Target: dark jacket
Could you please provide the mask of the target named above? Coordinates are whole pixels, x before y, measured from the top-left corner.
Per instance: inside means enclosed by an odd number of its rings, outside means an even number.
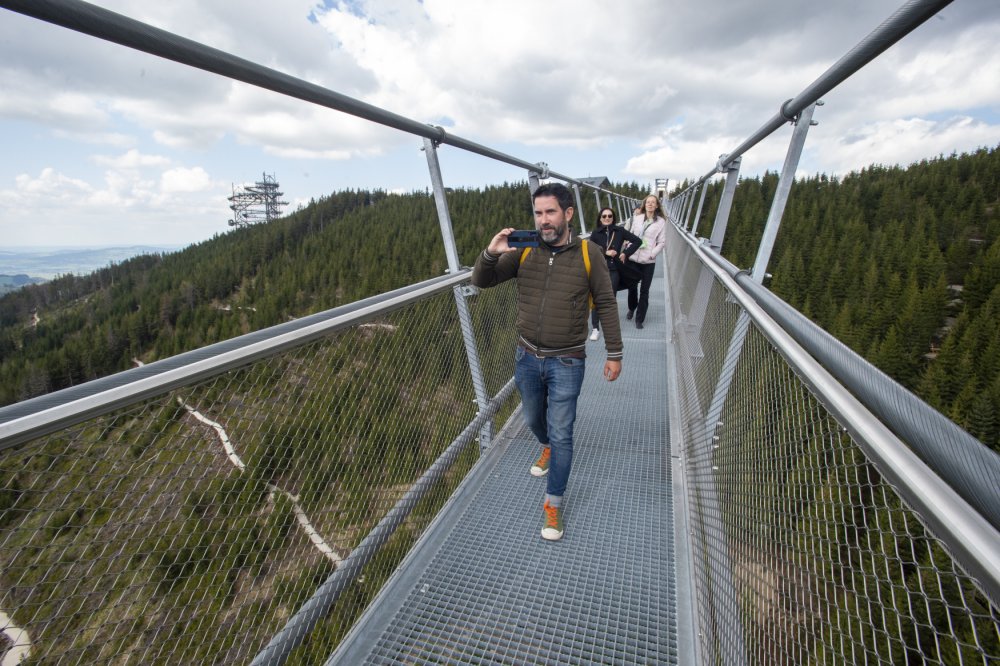
[[[614,249],[618,254],[614,257],[605,256],[609,270],[617,270],[621,265],[621,255],[623,254],[629,257],[641,248],[642,239],[618,224],[605,226],[600,225],[593,231],[589,239],[601,248],[602,255],[608,249]],[[622,247],[626,240],[629,244],[626,249],[622,251]]]
[[[537,356],[553,356],[584,353],[588,331],[589,296],[593,295],[594,305],[599,315],[609,360],[621,360],[623,347],[616,301],[601,248],[591,241],[587,243],[591,266],[589,279],[583,258],[580,239],[573,239],[571,243],[555,252],[544,243],[532,249],[521,262],[523,250],[494,255],[485,250],[477,259],[472,276],[472,285],[483,288],[491,287],[513,278],[517,279],[518,293],[517,330],[521,344]]]

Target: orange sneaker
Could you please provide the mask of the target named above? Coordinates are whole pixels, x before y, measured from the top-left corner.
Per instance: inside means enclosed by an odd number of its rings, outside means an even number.
[[[538,477],[543,477],[548,473],[549,469],[551,451],[550,447],[546,446],[542,450],[540,457],[532,466],[530,470],[531,475]]]
[[[557,540],[561,539],[564,533],[564,526],[562,517],[561,508],[552,506],[546,501],[543,508],[545,514],[544,519],[544,524],[541,533],[542,538],[546,540]]]

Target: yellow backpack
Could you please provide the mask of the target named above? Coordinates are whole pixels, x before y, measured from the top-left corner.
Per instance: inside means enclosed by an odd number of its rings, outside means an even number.
[[[590,277],[591,271],[591,265],[588,248],[588,242],[585,238],[581,243],[584,264],[588,278]],[[525,247],[521,254],[519,263],[523,264],[532,248],[530,247]],[[592,311],[594,307],[593,295],[589,292],[589,307]]]

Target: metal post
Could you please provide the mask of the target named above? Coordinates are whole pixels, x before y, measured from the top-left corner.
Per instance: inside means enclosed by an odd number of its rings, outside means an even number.
[[[720,418],[730,390],[749,328],[750,318],[746,311],[741,310],[726,353],[712,399],[705,417],[701,446],[706,458],[711,459],[718,427],[722,425]],[[759,284],[758,270],[762,273],[767,263],[794,174],[812,115],[812,105],[803,111],[796,125],[771,209],[752,276]],[[738,610],[725,605],[739,605],[731,575],[732,569],[728,562],[719,562],[719,557],[725,557],[726,549],[723,543],[723,552],[709,560],[712,571],[712,579],[718,587],[716,610],[717,617],[720,621],[739,617]],[[731,626],[727,629],[735,635],[733,651],[721,657],[724,663],[742,663],[745,653],[741,626]],[[709,515],[717,515],[717,500],[714,483],[709,482],[703,493],[703,500]],[[727,176],[726,189],[730,186],[731,171]],[[709,471],[704,469],[708,479],[714,479]],[[713,239],[717,236],[713,229]]]
[[[729,344],[713,396],[705,416],[700,446],[700,460],[711,460],[714,451],[717,431],[722,424],[720,418],[730,390],[749,328],[750,318],[746,311],[741,310]],[[738,618],[738,600],[731,574],[731,564],[718,560],[726,557],[727,551],[724,534],[719,534],[724,546],[719,553],[709,559],[711,578],[717,589],[714,606],[717,620],[728,623],[727,630],[734,635],[732,652],[721,656],[723,663],[744,663],[745,649],[741,625],[732,626],[731,618]],[[812,114],[811,107],[802,113],[793,135],[769,217],[754,270],[766,265],[784,206]],[[737,168],[728,170],[726,187],[723,196],[726,210],[723,217],[722,202],[712,238],[713,247],[717,239],[720,248],[732,200],[732,192],[735,188]],[[718,499],[711,470],[700,470],[708,481],[703,489],[702,498],[707,515],[718,515]]]
[[[820,100],[803,109],[796,121],[773,201],[769,213],[754,265],[751,274],[752,279],[759,284],[762,283],[773,248],[787,200],[808,131],[811,124],[814,110],[817,105],[823,105]]]
[[[710,579],[713,584],[713,592],[716,626],[724,627],[731,637],[729,652],[719,655],[720,663],[737,665],[745,663],[746,653],[740,609],[740,602],[732,575],[733,567],[728,557],[729,548],[724,531],[716,536],[722,543],[722,547],[707,559],[710,572]],[[699,449],[695,458],[710,467],[716,449],[717,431],[722,424],[720,418],[750,324],[750,315],[741,310],[731,341],[721,368],[721,374],[706,416],[701,442],[692,443]],[[702,485],[701,498],[704,516],[721,516],[714,474],[711,469],[703,468],[698,471]]]
[[[683,227],[686,231],[690,229],[691,223],[690,216],[692,211],[694,200],[694,196],[697,191],[697,184],[695,187],[687,192],[685,196],[685,203],[684,212]]]
[[[692,236],[696,236],[697,229],[702,212],[704,203],[709,185],[708,180],[702,184],[702,187],[699,201],[694,219],[693,219],[690,232]]]
[[[470,312],[466,299],[479,292],[473,286],[455,286],[454,295],[467,356],[476,400],[480,410],[490,403],[481,366]],[[435,198],[440,227],[445,246],[449,270],[454,275],[460,268],[459,260],[435,143],[432,139],[424,138],[424,151],[426,156]],[[492,439],[492,420],[487,420],[480,431],[480,451],[488,449]]]
[[[602,208],[599,191],[595,189],[594,192],[595,199],[597,211],[598,216],[600,212],[601,207]]]
[[[577,207],[577,211],[579,218],[581,236],[586,235],[587,233],[584,216],[583,206],[579,186],[579,185],[574,182],[572,186],[574,191]]]
[[[710,240],[710,246],[717,251],[721,252],[736,187],[738,183],[739,172],[742,158],[738,156],[726,166],[726,181],[717,212]],[[720,156],[720,160],[726,156]]]

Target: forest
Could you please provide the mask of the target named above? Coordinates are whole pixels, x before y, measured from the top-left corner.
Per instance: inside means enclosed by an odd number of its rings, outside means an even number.
[[[5,607],[29,618],[41,661],[65,650],[89,662],[127,652],[150,664],[171,648],[175,663],[233,663],[259,647],[219,628],[252,621],[265,639],[281,628],[282,616],[266,604],[297,608],[334,567],[300,534],[288,491],[337,547],[350,551],[451,438],[471,417],[469,373],[452,361],[460,354],[450,293],[379,323],[415,331],[388,341],[361,327],[141,406],[87,422],[41,442],[39,450],[10,451],[0,475],[0,524],[9,534],[1,552]],[[236,229],[176,253],[136,257],[85,276],[65,276],[0,297],[0,403],[9,404],[416,282],[447,272],[434,199],[427,191],[400,195],[374,190],[335,192],[276,222]],[[792,190],[769,270],[771,289],[996,450],[1000,400],[1000,155],[992,149],[896,167],[874,166],[841,178],[818,176],[798,180]],[[473,450],[394,537],[362,583],[350,588],[323,629],[289,663],[317,663],[341,637],[473,462]],[[447,193],[461,264],[469,266],[498,228],[532,224],[526,182]],[[739,267],[751,266],[778,178],[771,173],[739,182],[723,253]],[[247,468],[241,472],[225,461],[207,428],[193,428],[180,396],[223,423]],[[164,499],[165,516],[154,530],[131,530],[150,505],[130,500],[130,492]],[[699,223],[699,235],[709,236],[722,187],[714,184]],[[91,594],[66,595],[65,580],[92,584]],[[175,639],[190,627],[212,637],[202,643]],[[923,585],[924,566],[915,566],[905,585]],[[584,198],[586,220],[595,220],[593,195]],[[642,197],[640,185],[626,182],[615,188]],[[429,351],[413,347],[434,335],[441,342]],[[392,451],[383,468],[373,468],[368,460]],[[343,379],[356,372],[372,379],[363,386]],[[283,414],[262,427],[261,413]],[[483,317],[495,293],[483,293]],[[404,415],[399,420],[380,417],[390,410]]]
[[[769,267],[769,288],[989,446],[1000,451],[1000,160],[995,147],[966,154],[943,156],[902,167],[873,166],[840,178],[819,175],[795,181]],[[445,273],[447,267],[433,199],[427,191],[403,195],[351,190],[333,193],[276,222],[234,230],[172,254],[140,256],[83,276],[64,276],[42,285],[30,285],[0,298],[0,405],[9,404],[159,359]],[[469,266],[497,228],[530,224],[530,203],[525,182],[449,191],[449,206],[462,263]],[[739,181],[722,253],[739,267],[751,266],[779,176],[771,173]],[[711,185],[697,232],[709,236],[723,182]],[[585,218],[594,221],[594,198],[584,195]],[[638,183],[615,186],[638,197],[644,193]]]
[[[794,183],[767,272],[773,276],[765,286],[989,446],[1000,452],[1000,263],[1000,155],[995,148],[923,161],[904,167],[872,166],[837,180],[820,174]],[[742,180],[737,188],[722,253],[739,268],[752,266],[779,175],[771,173],[759,178]],[[721,180],[707,196],[698,235],[709,236],[721,190]]]

